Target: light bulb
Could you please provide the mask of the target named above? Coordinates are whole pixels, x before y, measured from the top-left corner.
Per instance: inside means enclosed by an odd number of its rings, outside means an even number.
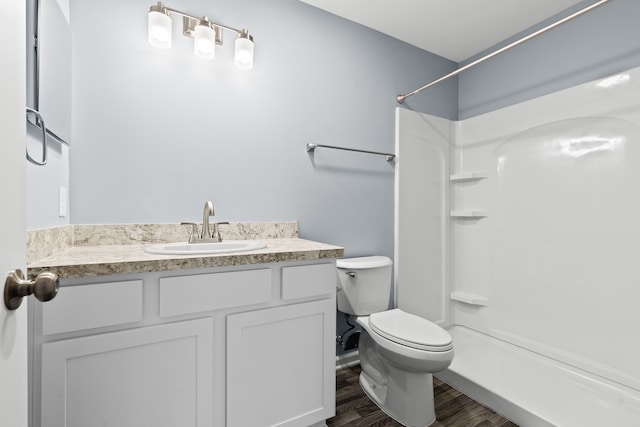
[[[240,69],[245,70],[249,70],[253,68],[254,47],[253,38],[246,30],[243,30],[238,36],[235,42],[235,49],[234,64]]]
[[[208,60],[212,60],[215,58],[216,32],[207,24],[197,24],[193,32],[194,42],[194,54],[199,58]],[[200,21],[204,23],[208,21]]]
[[[171,48],[172,38],[172,19],[166,14],[166,9],[160,5],[152,6],[148,14],[148,42],[155,47],[167,49]]]

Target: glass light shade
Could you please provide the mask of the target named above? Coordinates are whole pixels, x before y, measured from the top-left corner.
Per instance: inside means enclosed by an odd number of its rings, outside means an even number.
[[[172,21],[170,17],[164,13],[157,11],[150,11],[148,14],[148,42],[155,47],[168,49],[171,48],[172,38]]]
[[[199,58],[209,60],[213,60],[215,57],[216,35],[215,30],[209,26],[200,24],[195,26],[193,33],[194,41],[194,54]]]
[[[254,49],[254,45],[252,37],[245,33],[241,33],[235,41],[235,50],[234,63],[237,68],[244,70],[249,70],[253,68]]]

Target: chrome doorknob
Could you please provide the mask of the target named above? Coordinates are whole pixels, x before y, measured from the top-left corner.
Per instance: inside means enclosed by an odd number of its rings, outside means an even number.
[[[39,301],[44,302],[51,300],[56,296],[59,288],[59,278],[55,273],[45,272],[39,274],[34,281],[25,279],[22,271],[18,269],[8,273],[5,283],[4,294],[4,299],[7,309],[11,310],[15,310],[20,306],[23,297],[33,294]]]

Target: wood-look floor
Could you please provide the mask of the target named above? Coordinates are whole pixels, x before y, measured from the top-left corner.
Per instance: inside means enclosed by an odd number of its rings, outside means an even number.
[[[337,371],[336,416],[327,421],[328,427],[356,426],[369,427],[402,427],[401,424],[391,419],[366,397],[359,384],[358,379],[360,372],[360,365]],[[456,390],[434,377],[435,408],[437,420],[432,426],[437,427],[518,427],[518,426]]]

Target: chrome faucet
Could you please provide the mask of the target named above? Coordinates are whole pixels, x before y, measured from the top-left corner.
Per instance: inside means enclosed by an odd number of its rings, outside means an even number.
[[[215,215],[213,205],[211,201],[207,201],[204,206],[202,227],[200,237],[201,240],[208,240],[212,239],[212,234],[210,230],[210,225],[209,218]]]
[[[216,242],[221,242],[222,240],[219,230],[219,225],[224,224],[230,224],[227,222],[221,222],[210,224],[209,218],[215,215],[213,205],[211,201],[207,201],[204,206],[202,226],[200,234],[198,231],[198,224],[191,222],[182,222],[181,225],[190,225],[192,228],[188,242],[191,243]]]

